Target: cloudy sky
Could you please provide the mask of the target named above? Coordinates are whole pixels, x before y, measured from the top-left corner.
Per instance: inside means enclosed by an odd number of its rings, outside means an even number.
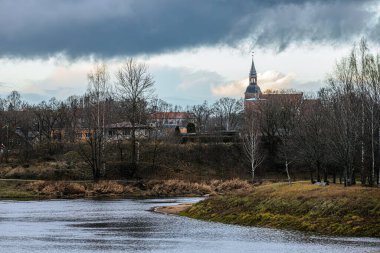
[[[347,55],[353,44],[365,36],[374,52],[379,49],[380,33],[380,3],[374,0],[267,0],[148,0],[0,0],[0,96],[5,96],[12,90],[18,90],[26,100],[35,103],[53,96],[62,100],[71,95],[82,95],[87,87],[87,74],[95,63],[102,61],[107,63],[111,72],[116,71],[127,57],[133,57],[148,64],[149,68],[155,79],[156,93],[163,99],[173,104],[188,105],[200,103],[204,100],[212,102],[222,96],[241,97],[247,85],[252,51],[254,51],[256,68],[259,73],[259,84],[263,90],[270,89],[290,88],[305,91],[315,91],[324,84],[327,73],[331,71],[337,59]]]

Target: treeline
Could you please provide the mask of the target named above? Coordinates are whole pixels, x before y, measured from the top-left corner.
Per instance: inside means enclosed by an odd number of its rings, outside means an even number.
[[[88,88],[86,94],[79,96],[71,96],[61,102],[55,98],[36,104],[30,104],[22,99],[19,92],[13,91],[5,98],[0,100],[0,121],[1,161],[6,164],[13,163],[27,164],[32,160],[52,160],[67,153],[66,157],[73,157],[72,151],[77,153],[90,170],[95,181],[105,176],[105,171],[111,171],[128,178],[136,177],[138,169],[153,171],[160,167],[160,163],[167,167],[174,167],[178,164],[185,163],[177,160],[198,161],[202,164],[201,160],[210,158],[205,158],[197,151],[194,159],[183,156],[194,152],[189,147],[189,151],[173,152],[172,163],[161,160],[170,148],[162,148],[163,145],[178,145],[181,141],[175,134],[174,129],[167,129],[161,124],[150,126],[152,114],[159,112],[178,112],[185,111],[192,116],[185,120],[184,124],[193,123],[197,132],[205,132],[236,129],[241,121],[243,105],[241,100],[230,98],[222,98],[213,105],[208,106],[207,102],[184,109],[179,106],[174,106],[154,96],[154,81],[145,65],[130,59],[115,73],[109,73],[106,65],[102,64],[96,65],[88,75]],[[109,134],[111,124],[120,124],[128,134],[127,139],[122,131]],[[140,136],[138,131],[142,128],[149,128],[149,136]],[[120,171],[114,171],[115,165]],[[169,150],[180,150],[173,147]],[[204,148],[195,148],[200,151]]]
[[[184,108],[172,105],[154,96],[154,80],[145,65],[130,59],[115,73],[109,73],[106,65],[97,65],[88,75],[89,86],[85,95],[72,96],[63,101],[53,98],[35,105],[23,101],[18,92],[14,91],[4,99],[0,99],[0,138],[2,145],[2,161],[7,162],[11,158],[23,162],[42,157],[49,157],[75,151],[90,170],[95,181],[101,179],[112,166],[126,172],[124,177],[133,178],[139,169],[154,173],[163,166],[172,170],[199,167],[199,178],[206,174],[217,176],[219,172],[226,176],[241,174],[244,178],[251,171],[252,180],[256,181],[255,173],[262,177],[275,173],[286,175],[290,183],[296,176],[308,174],[312,182],[341,182],[348,186],[357,183],[379,186],[380,161],[380,57],[370,52],[366,43],[363,39],[347,57],[340,60],[328,78],[326,86],[313,96],[291,91],[266,92],[256,101],[244,107],[242,99],[222,98],[213,104],[204,103]],[[138,129],[151,123],[151,115],[157,112],[174,112],[186,112],[190,115],[187,121],[194,124],[196,133],[218,133],[232,130],[240,133],[240,140],[232,144],[225,144],[214,139],[208,143],[202,143],[199,138],[193,143],[181,144],[180,136],[173,131],[168,131],[161,123],[149,128],[151,134],[143,139],[139,134]],[[107,137],[110,124],[128,122],[130,130],[128,139]],[[202,165],[209,170],[214,172],[202,171]],[[235,173],[227,171],[235,167]]]
[[[246,153],[252,165],[252,173],[262,160],[264,154],[266,162],[275,161],[282,164],[283,169],[287,172],[289,182],[292,169],[307,168],[310,173],[311,181],[328,182],[332,179],[334,183],[338,180],[348,186],[356,183],[359,178],[361,184],[379,185],[380,159],[380,56],[372,54],[368,48],[366,41],[362,40],[358,46],[354,46],[350,54],[339,61],[327,80],[327,85],[315,95],[307,96],[300,96],[296,93],[279,94],[270,94],[264,95],[264,100],[260,101],[247,112],[244,130],[244,136],[248,136],[245,141]],[[252,118],[257,120],[254,125]]]

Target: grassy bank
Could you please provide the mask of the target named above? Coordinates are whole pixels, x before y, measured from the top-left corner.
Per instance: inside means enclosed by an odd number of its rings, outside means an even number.
[[[88,181],[28,181],[20,180],[0,181],[0,199],[38,199],[61,198],[88,198],[105,197],[120,198],[141,197],[145,198],[152,197],[168,197],[191,196],[215,195],[238,190],[248,190],[252,187],[245,181],[235,179],[224,181],[216,180],[205,182],[192,182],[180,180],[156,180],[129,182],[115,181],[101,181],[96,183]]]
[[[189,209],[181,213],[181,215],[199,219],[234,224],[286,229],[312,232],[330,235],[361,236],[380,237],[380,189],[366,188],[360,186],[345,188],[339,185],[321,186],[304,183],[295,183],[291,185],[279,183],[254,187],[251,192],[243,192],[225,195],[214,196],[193,206]]]
[[[39,194],[35,192],[27,190],[27,186],[31,183],[30,182],[22,181],[0,181],[0,199],[9,199],[22,200],[37,199],[39,198]]]

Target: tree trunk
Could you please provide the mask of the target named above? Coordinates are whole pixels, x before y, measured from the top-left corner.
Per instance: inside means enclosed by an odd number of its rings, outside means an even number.
[[[321,182],[320,171],[320,167],[321,167],[319,162],[316,163],[317,169],[317,182]]]
[[[362,100],[361,107],[362,111],[361,128],[361,168],[360,172],[361,172],[362,185],[364,180],[364,185],[365,183],[365,162],[365,155],[364,138],[364,133],[365,135],[364,126],[364,116],[365,118],[364,106],[363,97]],[[353,174],[352,183],[356,185],[356,181]]]
[[[369,182],[371,186],[374,186],[375,174],[375,142],[374,137],[375,139],[374,132],[374,109],[372,104],[371,119],[371,150],[372,162],[371,167],[372,165],[372,171]]]
[[[346,187],[348,183],[347,180],[348,182],[347,177],[348,172],[347,174],[347,168],[344,168],[343,176],[344,180],[344,186]]]
[[[255,178],[254,180],[255,175],[255,171],[254,162],[251,162],[251,166],[252,180],[252,185],[255,181]]]
[[[132,151],[131,153],[132,157],[132,164],[135,165],[136,163],[136,144],[135,127],[135,123],[132,123],[131,139]]]
[[[289,165],[287,158],[286,158],[285,162],[285,166],[288,180],[288,183],[291,184],[291,178],[290,177],[288,165]]]
[[[314,183],[313,175],[313,171],[311,168],[310,171],[310,180],[313,185]]]
[[[380,167],[379,165],[377,179],[377,184],[379,188],[380,186]],[[379,151],[379,155],[380,153],[380,127],[378,130],[378,138],[379,140],[378,139]]]
[[[355,185],[356,183],[356,174],[354,169],[351,174],[351,185]]]

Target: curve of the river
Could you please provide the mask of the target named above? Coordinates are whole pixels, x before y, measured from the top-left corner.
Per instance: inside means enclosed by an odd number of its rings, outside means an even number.
[[[310,252],[314,253],[325,252],[333,253],[348,252],[380,252],[380,240],[372,238],[348,238],[307,235],[302,233],[260,228],[253,228],[206,222],[176,216],[159,214],[147,210],[156,206],[169,205],[184,202],[197,202],[198,198],[176,198],[176,199],[126,200],[61,200],[39,201],[0,201],[0,252],[47,252],[51,253],[62,252],[148,252],[152,253],[161,252],[173,253],[204,252],[236,252]]]

